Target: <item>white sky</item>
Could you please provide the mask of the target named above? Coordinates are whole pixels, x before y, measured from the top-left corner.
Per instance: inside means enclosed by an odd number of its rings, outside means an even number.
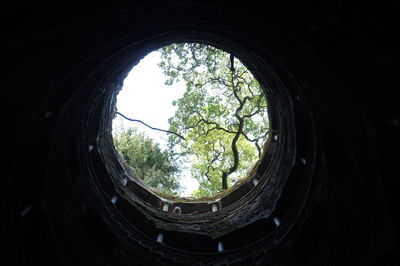
[[[184,83],[180,82],[170,86],[164,84],[166,77],[157,65],[160,61],[161,53],[156,51],[151,53],[141,60],[140,63],[133,68],[124,81],[123,87],[117,97],[117,110],[129,118],[138,119],[153,127],[168,130],[169,126],[168,122],[168,118],[174,115],[176,107],[172,106],[172,101],[181,98],[185,90]],[[124,119],[119,115],[113,122],[113,128],[119,127],[121,125],[126,128],[133,126],[137,127],[139,131],[144,132],[160,144],[161,148],[165,148],[168,136],[166,133],[152,130],[139,123],[131,122]],[[190,172],[185,171],[180,181],[181,186],[186,188],[181,196],[190,196],[191,193],[198,188],[198,184],[197,180],[191,177]]]

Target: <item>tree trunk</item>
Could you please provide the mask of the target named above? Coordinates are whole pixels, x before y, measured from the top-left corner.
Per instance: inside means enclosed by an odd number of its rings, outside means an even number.
[[[225,172],[223,172],[222,179],[222,189],[224,190],[228,189],[228,185],[227,180],[228,174]]]

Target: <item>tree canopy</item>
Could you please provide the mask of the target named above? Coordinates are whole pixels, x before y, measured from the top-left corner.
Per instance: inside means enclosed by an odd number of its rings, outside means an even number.
[[[117,151],[120,152],[127,164],[132,167],[136,177],[144,181],[145,183],[161,192],[172,195],[177,195],[181,188],[179,182],[179,178],[178,178],[180,170],[171,158],[172,154],[167,150],[162,150],[157,143],[143,133],[139,133],[135,128],[132,127],[128,129],[121,128],[114,135],[114,145]]]
[[[160,66],[168,78],[165,83],[170,86],[179,80],[183,80],[187,86],[183,97],[173,102],[177,109],[175,115],[169,119],[170,131],[178,133],[169,135],[169,144],[174,153],[180,154],[182,159],[191,164],[191,175],[200,182],[200,189],[193,194],[197,197],[213,196],[216,192],[228,189],[237,179],[246,175],[246,171],[261,157],[264,143],[268,136],[269,125],[266,98],[259,84],[250,72],[233,54],[229,54],[214,47],[198,43],[181,43],[163,47]]]

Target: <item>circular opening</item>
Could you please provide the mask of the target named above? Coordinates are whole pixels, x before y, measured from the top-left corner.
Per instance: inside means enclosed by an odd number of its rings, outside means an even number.
[[[167,231],[181,232],[185,234],[202,234],[215,239],[269,216],[274,212],[276,204],[283,204],[274,216],[280,218],[281,224],[285,224],[284,215],[290,200],[281,201],[280,196],[292,170],[297,154],[293,102],[289,90],[283,80],[291,80],[291,75],[273,58],[269,54],[244,40],[235,41],[225,36],[199,32],[192,33],[177,31],[153,38],[145,39],[142,45],[133,47],[117,57],[125,62],[123,66],[113,72],[115,76],[108,78],[115,86],[102,87],[91,102],[87,122],[88,126],[83,128],[87,142],[83,145],[93,145],[92,150],[86,149],[82,154],[89,170],[93,172],[93,178],[100,183],[99,189],[106,195],[106,200],[123,213],[124,217],[138,226],[150,237],[162,232],[165,237]],[[115,117],[122,117],[117,110],[116,101],[124,80],[134,65],[138,65],[140,60],[153,51],[180,40],[190,43],[208,44],[227,52],[229,56],[229,72],[233,56],[233,70],[237,68],[235,61],[238,57],[259,82],[268,104],[269,130],[261,158],[256,165],[248,180],[244,180],[223,194],[199,199],[174,197],[155,192],[141,180],[133,177],[132,172],[114,147],[112,131],[112,122]],[[267,232],[274,226],[270,219],[265,219]],[[126,53],[132,59],[131,63],[126,58]],[[152,104],[151,112],[157,108]],[[117,195],[117,201],[113,201],[115,195]],[[289,85],[297,88],[295,83]],[[296,101],[298,105],[304,101]],[[182,240],[187,239],[182,235]]]
[[[233,54],[203,43],[181,43],[165,46],[148,54],[128,75],[117,97],[115,117],[113,121],[113,140],[119,159],[126,166],[128,178],[143,184],[162,197],[172,199],[208,201],[222,197],[254,176],[260,162],[264,155],[264,148],[268,142],[270,135],[267,99],[264,91],[249,69]],[[219,208],[214,204],[211,209],[215,212]],[[254,186],[259,183],[259,179],[253,179]]]

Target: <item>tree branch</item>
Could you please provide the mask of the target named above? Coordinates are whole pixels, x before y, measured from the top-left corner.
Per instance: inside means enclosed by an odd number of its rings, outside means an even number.
[[[255,145],[257,149],[258,153],[258,157],[261,158],[261,154],[262,154],[261,148],[258,142],[260,140],[266,137],[266,135],[270,132],[266,131],[266,133],[264,135],[258,138],[252,139],[249,138],[246,133],[242,131],[242,135],[250,142],[254,142]]]
[[[237,82],[242,83],[246,85],[249,91],[253,98],[254,96],[254,94],[251,88],[253,85],[253,81],[248,82],[245,77],[242,77],[245,72],[247,72],[246,70],[242,72],[243,73],[239,75],[235,75],[235,78],[239,80],[239,81]]]
[[[115,113],[119,115],[122,117],[127,120],[134,122],[138,122],[149,128],[153,130],[159,131],[171,134],[173,134],[184,140],[186,139],[181,135],[175,132],[167,130],[165,130],[153,127],[147,124],[140,120],[136,119],[129,118],[122,114],[123,113],[117,112]]]
[[[255,115],[259,113],[261,110],[262,109],[257,109],[257,110],[250,114],[244,115],[243,118],[250,118]]]
[[[213,150],[215,151],[215,155],[213,159],[211,160],[210,161],[208,167],[207,165],[207,170],[205,174],[205,175],[209,181],[211,181],[211,177],[209,176],[210,168],[211,168],[214,172],[216,168],[215,168],[212,166],[214,162],[218,160],[222,152],[221,152],[217,150],[215,150],[215,144],[211,145],[213,146]]]
[[[239,165],[239,154],[237,146],[237,140],[238,142],[240,136],[243,132],[244,123],[244,119],[240,116],[240,113],[243,108],[245,104],[246,100],[249,100],[249,97],[245,97],[242,101],[240,98],[237,92],[234,83],[234,79],[233,74],[232,72],[231,80],[231,84],[235,98],[239,101],[240,106],[236,109],[235,114],[235,116],[239,122],[238,129],[231,143],[231,147],[233,155],[233,164],[229,169],[228,171],[224,171],[222,174],[222,189],[226,189],[228,188],[227,179],[229,175],[236,171]]]
[[[220,130],[224,131],[228,133],[236,134],[237,133],[236,131],[232,131],[228,129],[222,127],[216,122],[210,121],[205,119],[202,115],[202,114],[197,111],[194,112],[201,117],[200,118],[195,124],[196,125],[185,127],[185,129],[192,129],[196,127],[202,122],[209,125],[215,125],[215,127],[207,130],[206,135],[212,130]]]
[[[235,72],[234,61],[234,55],[231,51],[230,56],[230,69],[233,74]]]

